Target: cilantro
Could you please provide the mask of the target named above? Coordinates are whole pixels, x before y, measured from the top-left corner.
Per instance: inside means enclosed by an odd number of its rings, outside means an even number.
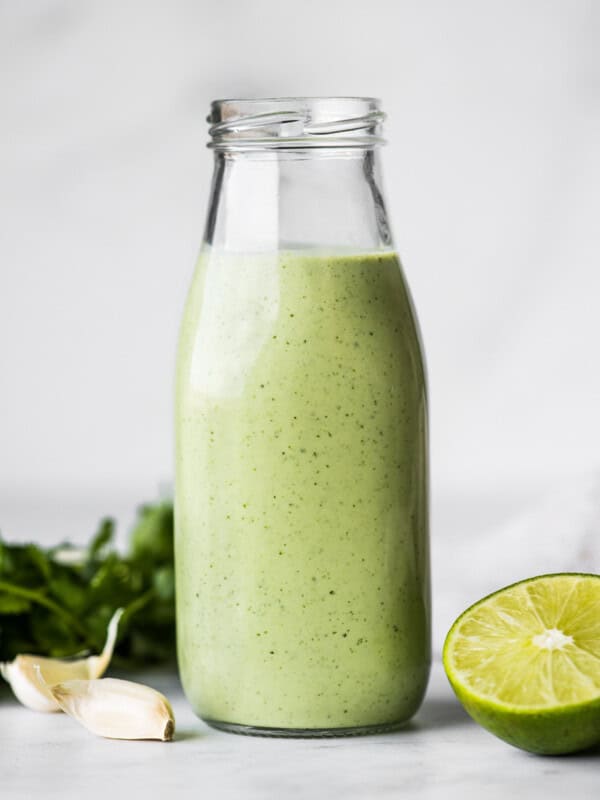
[[[173,546],[173,508],[170,502],[141,507],[125,555],[118,554],[114,546],[114,520],[104,518],[88,547],[81,549],[66,545],[45,549],[33,544],[8,544],[0,538],[0,661],[12,660],[19,652],[62,657],[85,651],[100,652],[104,644],[108,622],[117,607],[125,609],[120,625],[114,663],[122,667],[173,660],[175,652],[175,624]]]

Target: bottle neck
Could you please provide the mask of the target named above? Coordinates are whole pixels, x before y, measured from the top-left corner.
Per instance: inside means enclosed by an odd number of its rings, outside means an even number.
[[[358,251],[389,249],[392,245],[381,185],[378,148],[368,148],[295,151],[216,152],[211,195],[204,241],[214,248],[240,252],[268,252],[276,250],[313,248],[328,250],[348,249]]]

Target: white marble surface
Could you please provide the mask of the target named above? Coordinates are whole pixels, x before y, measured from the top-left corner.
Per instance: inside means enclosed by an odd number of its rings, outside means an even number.
[[[41,797],[47,800],[81,797],[91,800],[111,798],[194,798],[260,800],[334,800],[413,798],[506,800],[512,796],[530,800],[569,797],[581,800],[596,798],[600,790],[600,750],[569,757],[537,757],[512,748],[481,729],[467,717],[451,693],[440,664],[436,662],[425,703],[409,728],[392,734],[352,739],[303,740],[276,740],[238,736],[212,730],[196,719],[185,701],[174,676],[148,675],[144,678],[172,698],[178,726],[173,743],[111,741],[94,737],[66,716],[37,714],[20,707],[7,695],[0,700],[0,794],[7,800],[24,800]]]

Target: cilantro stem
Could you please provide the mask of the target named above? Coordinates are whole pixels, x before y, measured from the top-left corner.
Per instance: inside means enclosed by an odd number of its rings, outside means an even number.
[[[146,605],[155,595],[154,588],[151,588],[134,600],[126,607],[123,613],[123,620],[127,619]]]
[[[87,641],[87,633],[76,617],[53,601],[37,591],[29,589],[0,580],[0,590],[18,596],[20,596],[45,607],[60,617],[71,626]]]

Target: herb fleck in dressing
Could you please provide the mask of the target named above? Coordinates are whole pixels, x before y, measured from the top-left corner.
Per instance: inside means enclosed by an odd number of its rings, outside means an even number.
[[[206,249],[200,259],[182,327],[178,367],[177,412],[176,557],[178,604],[178,654],[184,688],[194,708],[202,718],[220,722],[281,729],[328,729],[397,724],[410,718],[421,701],[429,670],[429,607],[427,539],[426,397],[421,353],[413,312],[397,257],[388,251],[362,254],[287,252],[265,256],[216,253]]]

